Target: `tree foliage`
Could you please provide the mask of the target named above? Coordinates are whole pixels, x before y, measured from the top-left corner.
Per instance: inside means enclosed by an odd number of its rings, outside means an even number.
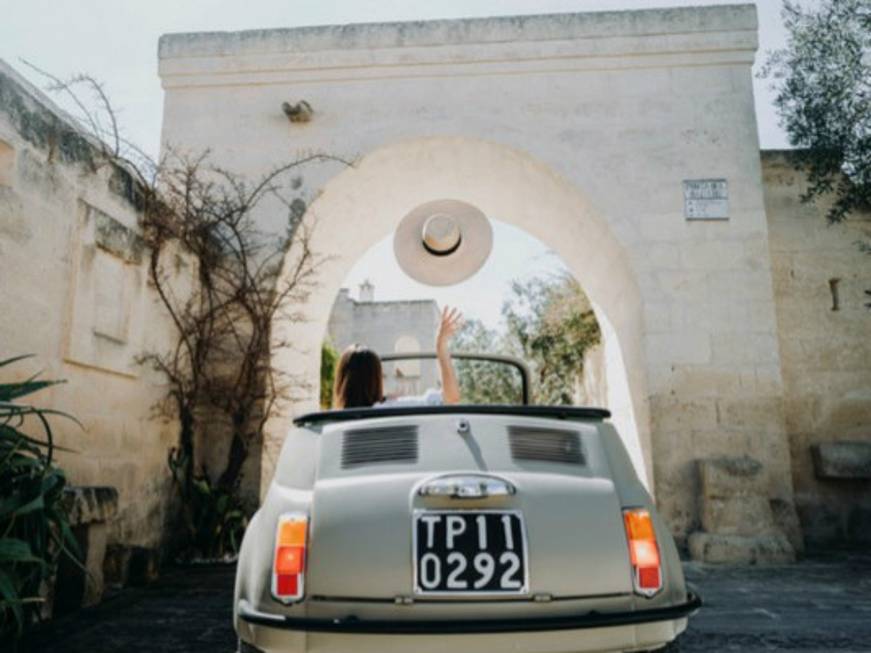
[[[323,341],[321,350],[320,391],[320,406],[324,411],[332,407],[332,398],[336,364],[339,358],[339,354],[329,339]]]
[[[509,338],[516,343],[533,372],[533,395],[536,404],[569,405],[575,402],[582,379],[584,352],[600,342],[600,330],[590,303],[577,281],[567,274],[554,277],[537,277],[524,282],[513,281],[511,298],[503,304],[503,315],[506,319]]]
[[[469,404],[519,404],[522,397],[521,384],[518,371],[506,364],[484,361],[474,361],[457,359],[455,363],[462,401]],[[453,350],[457,352],[514,355],[518,354],[517,348],[503,334],[488,328],[478,320],[467,320],[454,338]]]
[[[513,282],[509,299],[504,303],[502,311],[507,327],[504,333],[488,328],[478,320],[469,320],[456,337],[454,350],[460,352],[504,354],[521,358],[531,369],[531,398],[533,403],[547,405],[569,405],[576,402],[583,375],[584,352],[601,341],[599,327],[589,302],[579,285],[573,278],[566,274]],[[464,403],[518,403],[521,396],[520,380],[517,371],[504,364],[457,361],[457,372]]]
[[[799,2],[784,0],[783,16],[788,35],[787,46],[770,54],[761,75],[772,77],[776,93],[775,104],[792,145],[799,149],[793,153],[795,165],[808,174],[808,186],[802,197],[803,202],[824,198],[833,199],[827,215],[830,222],[839,222],[856,210],[867,210],[871,205],[871,0],[824,0],[816,6],[804,7]]]

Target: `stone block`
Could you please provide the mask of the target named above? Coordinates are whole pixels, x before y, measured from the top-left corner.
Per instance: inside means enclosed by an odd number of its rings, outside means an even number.
[[[118,507],[118,492],[114,487],[98,486],[74,487],[64,489],[64,500],[71,525],[85,525],[95,522],[106,522],[116,515]]]
[[[85,567],[88,572],[81,601],[81,607],[94,606],[102,600],[104,589],[103,566],[105,555],[108,532],[108,525],[104,522],[90,524],[87,529],[87,543],[85,555]]]
[[[702,530],[691,535],[687,544],[693,559],[715,563],[750,564],[774,564],[794,561],[797,548],[801,546],[801,533],[797,516],[791,502],[779,499],[769,500],[766,469],[756,460],[745,456],[710,458],[698,461],[701,489],[700,515]]]
[[[720,457],[707,459],[699,461],[699,469],[703,499],[726,499],[754,495],[764,496],[767,490],[766,480],[761,463],[749,457],[734,458],[730,457]]]
[[[853,441],[819,443],[811,446],[812,457],[816,476],[821,479],[836,479],[867,480],[871,479],[871,442]]]
[[[80,565],[62,557],[57,574],[54,595],[53,610],[55,615],[65,614],[78,608],[96,604],[102,599],[104,588],[104,577],[103,573],[108,533],[108,523],[117,513],[118,493],[115,488],[102,486],[98,487],[69,487],[64,490],[64,502],[72,530],[81,554],[81,563],[87,572],[83,572]]]
[[[719,399],[717,403],[720,422],[732,428],[739,428],[763,436],[769,435],[774,436],[781,434],[783,430],[783,403],[780,396],[765,396],[756,391],[753,395],[740,398]],[[755,372],[751,372],[750,376],[755,384]],[[751,382],[748,377],[744,382]]]
[[[751,536],[715,534],[701,532],[690,534],[688,541],[688,548],[693,559],[715,564],[745,564],[754,565],[787,564],[795,561],[795,551],[784,534],[755,535]]]
[[[771,499],[770,503],[770,507],[776,528],[785,534],[790,543],[797,554],[802,554],[805,550],[804,540],[801,525],[796,508],[793,504],[782,499]]]
[[[768,534],[775,530],[775,526],[769,503],[766,497],[759,495],[743,495],[724,499],[706,497],[702,503],[701,520],[703,530],[710,533],[751,536]]]

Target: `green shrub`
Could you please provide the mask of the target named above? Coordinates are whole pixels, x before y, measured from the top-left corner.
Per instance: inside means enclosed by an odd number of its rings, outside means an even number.
[[[175,554],[181,561],[200,560],[211,560],[233,558],[237,555],[248,520],[240,499],[237,486],[227,491],[212,482],[207,474],[195,475],[187,485],[183,479],[186,466],[181,458],[171,456],[169,460],[171,472],[182,497],[181,515],[185,531],[176,543],[179,547]]]
[[[33,378],[17,383],[0,383],[0,641],[18,638],[38,617],[43,600],[42,589],[53,578],[60,555],[66,555],[77,561],[80,555],[63,506],[63,492],[66,482],[65,474],[51,462],[55,448],[48,417],[59,413],[20,402],[21,398],[57,383]],[[39,437],[28,436],[23,429],[34,424],[42,433]],[[15,363],[25,356],[0,361],[0,367]]]
[[[321,353],[320,392],[320,407],[324,410],[329,410],[332,406],[332,396],[336,364],[339,358],[339,354],[329,340],[325,340],[322,344]]]

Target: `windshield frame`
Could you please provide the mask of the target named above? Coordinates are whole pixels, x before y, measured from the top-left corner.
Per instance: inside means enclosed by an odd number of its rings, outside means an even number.
[[[523,406],[530,406],[530,372],[528,366],[521,360],[512,356],[492,354],[470,353],[451,353],[451,358],[459,360],[474,360],[507,364],[519,371],[521,379],[521,397]],[[391,362],[400,360],[437,359],[438,355],[434,352],[408,352],[406,353],[392,353],[379,356],[382,362]]]

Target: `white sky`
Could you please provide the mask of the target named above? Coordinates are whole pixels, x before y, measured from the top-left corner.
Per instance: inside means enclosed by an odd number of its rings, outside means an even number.
[[[481,270],[462,283],[447,287],[435,288],[418,283],[405,275],[397,265],[393,252],[392,235],[374,246],[354,265],[345,282],[353,297],[359,297],[358,285],[367,279],[375,286],[375,300],[433,298],[441,305],[458,306],[465,316],[481,319],[492,328],[499,327],[502,302],[508,297],[512,280],[552,274],[566,269],[559,257],[540,241],[518,228],[491,218],[494,236],[492,252]]]
[[[23,58],[61,78],[85,72],[102,81],[118,112],[127,137],[154,155],[158,150],[163,96],[157,75],[157,40],[163,32],[228,31],[327,24],[646,8],[669,6],[731,4],[720,0],[269,0],[0,0],[0,56],[41,88],[46,81],[21,63]],[[359,262],[347,280],[352,289],[367,276],[374,282],[378,299],[434,297],[441,303],[458,304],[467,314],[481,318],[495,327],[509,281],[517,272],[517,260],[529,260],[522,273],[555,269],[559,264],[544,245],[510,226],[495,224],[494,254],[479,274],[467,282],[442,291],[418,285],[400,273],[395,264],[389,239],[377,246]],[[786,138],[778,126],[766,80],[755,80],[756,107],[761,147],[768,148],[787,147]],[[781,48],[785,35],[780,18],[781,0],[758,0],[760,50],[757,56],[757,68],[767,50]]]

